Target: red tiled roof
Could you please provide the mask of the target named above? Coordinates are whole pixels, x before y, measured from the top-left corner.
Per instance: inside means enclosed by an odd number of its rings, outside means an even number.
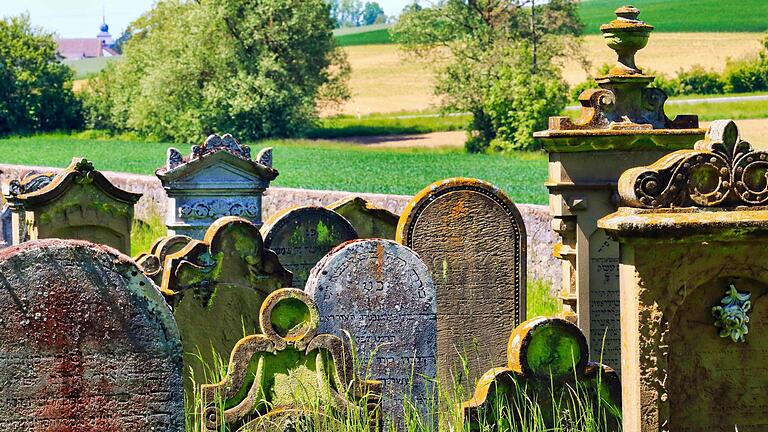
[[[58,52],[67,59],[77,59],[87,57],[103,57],[101,40],[94,38],[80,38],[78,39],[58,39]]]

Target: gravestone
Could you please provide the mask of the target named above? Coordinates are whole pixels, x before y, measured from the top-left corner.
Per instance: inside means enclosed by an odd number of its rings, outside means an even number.
[[[599,225],[620,242],[620,259],[623,408],[623,431],[630,432],[684,431],[691,432],[768,431],[768,368],[766,361],[768,350],[768,267],[764,261],[768,250],[768,193],[765,186],[768,173],[768,152],[756,150],[740,138],[736,124],[731,121],[714,121],[705,137],[688,150],[679,150],[663,157],[653,164],[624,171],[618,185],[622,206],[616,212],[600,220]]]
[[[335,212],[324,207],[309,206],[291,208],[275,214],[261,229],[265,247],[275,252],[284,266],[293,273],[293,286],[304,287],[310,271],[320,259],[335,247],[344,242],[358,238],[358,234],[347,219]]]
[[[0,430],[32,432],[73,431],[91,432],[184,431],[181,348],[176,324],[160,293],[129,258],[108,247],[80,241],[47,239],[5,249],[0,255],[0,396]]]
[[[331,252],[313,269],[305,290],[314,300],[320,312],[320,331],[337,334],[343,338],[347,331],[354,340],[362,375],[370,363],[370,377],[383,383],[382,413],[402,429],[404,398],[413,401],[425,418],[430,419],[429,408],[434,408],[434,391],[428,380],[436,376],[436,317],[434,285],[425,265],[413,251],[390,240],[375,239],[349,241]]]
[[[172,235],[157,239],[152,245],[149,252],[137,255],[134,259],[147,277],[153,280],[158,286],[162,286],[163,267],[166,257],[178,252],[193,240],[190,237],[182,235]]]
[[[621,406],[621,385],[617,373],[607,366],[589,361],[589,350],[585,337],[575,325],[562,319],[539,317],[524,322],[512,332],[509,340],[507,366],[490,369],[478,383],[473,398],[459,405],[459,415],[466,431],[494,430],[499,431],[520,431],[531,430],[533,424],[539,425],[538,421],[543,422],[541,429],[563,431],[582,430],[577,426],[585,426],[585,419],[593,419],[589,429],[604,432],[616,432],[620,430]]]
[[[18,244],[26,241],[47,238],[81,239],[114,247],[124,253],[130,253],[130,236],[133,222],[134,206],[141,196],[121,189],[115,186],[86,159],[74,158],[71,164],[64,170],[53,176],[49,174],[34,174],[23,177],[21,181],[12,181],[6,199],[13,213],[12,220],[13,243]]]
[[[398,241],[414,250],[428,266],[436,288],[438,336],[438,369],[442,382],[451,383],[457,382],[467,389],[471,387],[484,371],[505,359],[506,337],[525,316],[526,282],[526,233],[522,217],[513,202],[499,189],[488,183],[473,179],[455,178],[434,183],[415,196],[405,209],[398,226]],[[470,375],[464,376],[460,356],[466,357]]]
[[[546,183],[550,196],[549,202],[553,230],[560,235],[562,242],[555,247],[555,256],[563,260],[563,283],[559,295],[565,309],[562,316],[578,324],[589,341],[592,356],[619,370],[621,339],[618,301],[619,295],[619,245],[596,225],[600,218],[616,210],[616,183],[622,172],[632,167],[650,163],[672,150],[687,148],[704,135],[696,115],[680,115],[671,120],[664,112],[667,96],[662,90],[650,87],[655,77],[643,72],[635,62],[635,53],[647,44],[653,27],[639,19],[640,11],[629,5],[616,9],[617,18],[600,28],[608,46],[618,54],[618,60],[606,75],[594,79],[598,88],[585,90],[579,97],[581,114],[578,120],[560,116],[550,117],[548,129],[534,134],[549,154],[549,176]]]
[[[219,218],[229,216],[237,216],[248,220],[257,226],[262,225],[262,195],[269,185],[278,175],[278,171],[272,168],[272,148],[262,149],[256,157],[252,160],[250,147],[241,144],[228,133],[222,136],[210,135],[202,145],[193,146],[191,154],[185,157],[176,148],[169,148],[166,165],[156,171],[156,175],[160,180],[168,196],[169,201],[167,221],[168,233],[185,235],[195,239],[202,239],[209,225]]]
[[[235,217],[224,217],[211,224],[202,241],[193,240],[178,252],[167,256],[164,261],[161,290],[172,307],[179,329],[184,350],[185,372],[185,388],[191,392],[193,380],[198,384],[210,382],[204,371],[215,366],[220,358],[225,363],[237,341],[244,336],[258,332],[259,309],[267,295],[276,289],[291,286],[291,273],[284,269],[273,252],[264,249],[262,239],[257,227],[246,219]]]
[[[11,195],[11,190],[16,195],[30,193],[40,189],[50,184],[56,174],[49,172],[45,173],[41,173],[31,170],[21,174],[19,179],[12,180],[8,185],[8,188],[3,190],[4,197]],[[0,249],[7,247],[13,244],[13,209],[9,204],[4,203],[0,212]]]
[[[223,430],[244,432],[293,431],[337,431],[350,430],[344,425],[366,426],[372,432],[381,431],[378,404],[381,397],[381,382],[362,379],[355,372],[349,347],[338,337],[331,334],[318,334],[319,311],[310,297],[300,289],[277,289],[266,298],[260,310],[261,333],[245,337],[238,342],[231,356],[226,376],[220,383],[201,386],[200,430],[204,432],[217,432]]]
[[[338,201],[327,206],[330,209],[345,217],[354,227],[360,238],[382,238],[395,240],[396,236],[396,232],[399,216],[383,208],[378,207],[372,204],[363,198],[358,196],[353,196]]]

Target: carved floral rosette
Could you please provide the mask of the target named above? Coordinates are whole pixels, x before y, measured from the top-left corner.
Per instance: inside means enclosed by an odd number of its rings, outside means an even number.
[[[178,214],[179,218],[190,220],[199,219],[216,219],[227,216],[237,216],[246,218],[252,220],[260,217],[260,208],[256,203],[238,202],[231,202],[219,200],[205,200],[183,205],[178,208]]]
[[[730,120],[719,120],[712,123],[704,139],[697,142],[692,150],[680,150],[666,155],[652,165],[630,169],[623,173],[619,180],[619,192],[623,205],[639,208],[692,207],[712,207],[761,206],[768,204],[768,152],[756,150],[746,141],[741,140],[736,124]]]

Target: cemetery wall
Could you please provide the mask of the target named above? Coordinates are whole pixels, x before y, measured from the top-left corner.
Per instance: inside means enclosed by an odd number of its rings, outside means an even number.
[[[550,283],[553,293],[561,286],[561,263],[552,254],[553,247],[558,241],[557,235],[550,227],[551,217],[546,206],[516,203],[525,223],[527,232],[528,254],[527,270],[529,280],[542,279]],[[263,215],[265,219],[283,209],[293,206],[315,205],[325,206],[352,195],[358,195],[375,205],[386,209],[399,215],[410,200],[410,196],[400,195],[352,193],[339,191],[324,191],[274,187],[269,187],[263,197]],[[159,217],[164,220],[167,207],[167,199],[160,182],[156,177],[103,171],[104,175],[118,187],[136,193],[141,193],[142,197],[135,207],[136,218],[147,221]],[[43,172],[60,171],[57,168],[0,164],[0,183],[5,184],[27,171],[34,170]]]

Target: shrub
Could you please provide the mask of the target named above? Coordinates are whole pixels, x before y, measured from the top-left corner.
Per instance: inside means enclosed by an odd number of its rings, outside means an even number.
[[[724,74],[724,90],[729,93],[735,93],[761,91],[768,90],[768,59],[764,54],[760,56],[727,62]]]
[[[28,15],[0,19],[0,134],[33,132],[66,129],[76,129],[82,127],[82,113],[80,104],[71,91],[72,70],[58,61],[56,57],[56,44],[52,35],[32,26]]]
[[[719,74],[713,71],[708,71],[703,67],[699,65],[695,65],[688,70],[679,70],[676,81],[677,90],[675,94],[720,94],[724,93],[725,83]]]

